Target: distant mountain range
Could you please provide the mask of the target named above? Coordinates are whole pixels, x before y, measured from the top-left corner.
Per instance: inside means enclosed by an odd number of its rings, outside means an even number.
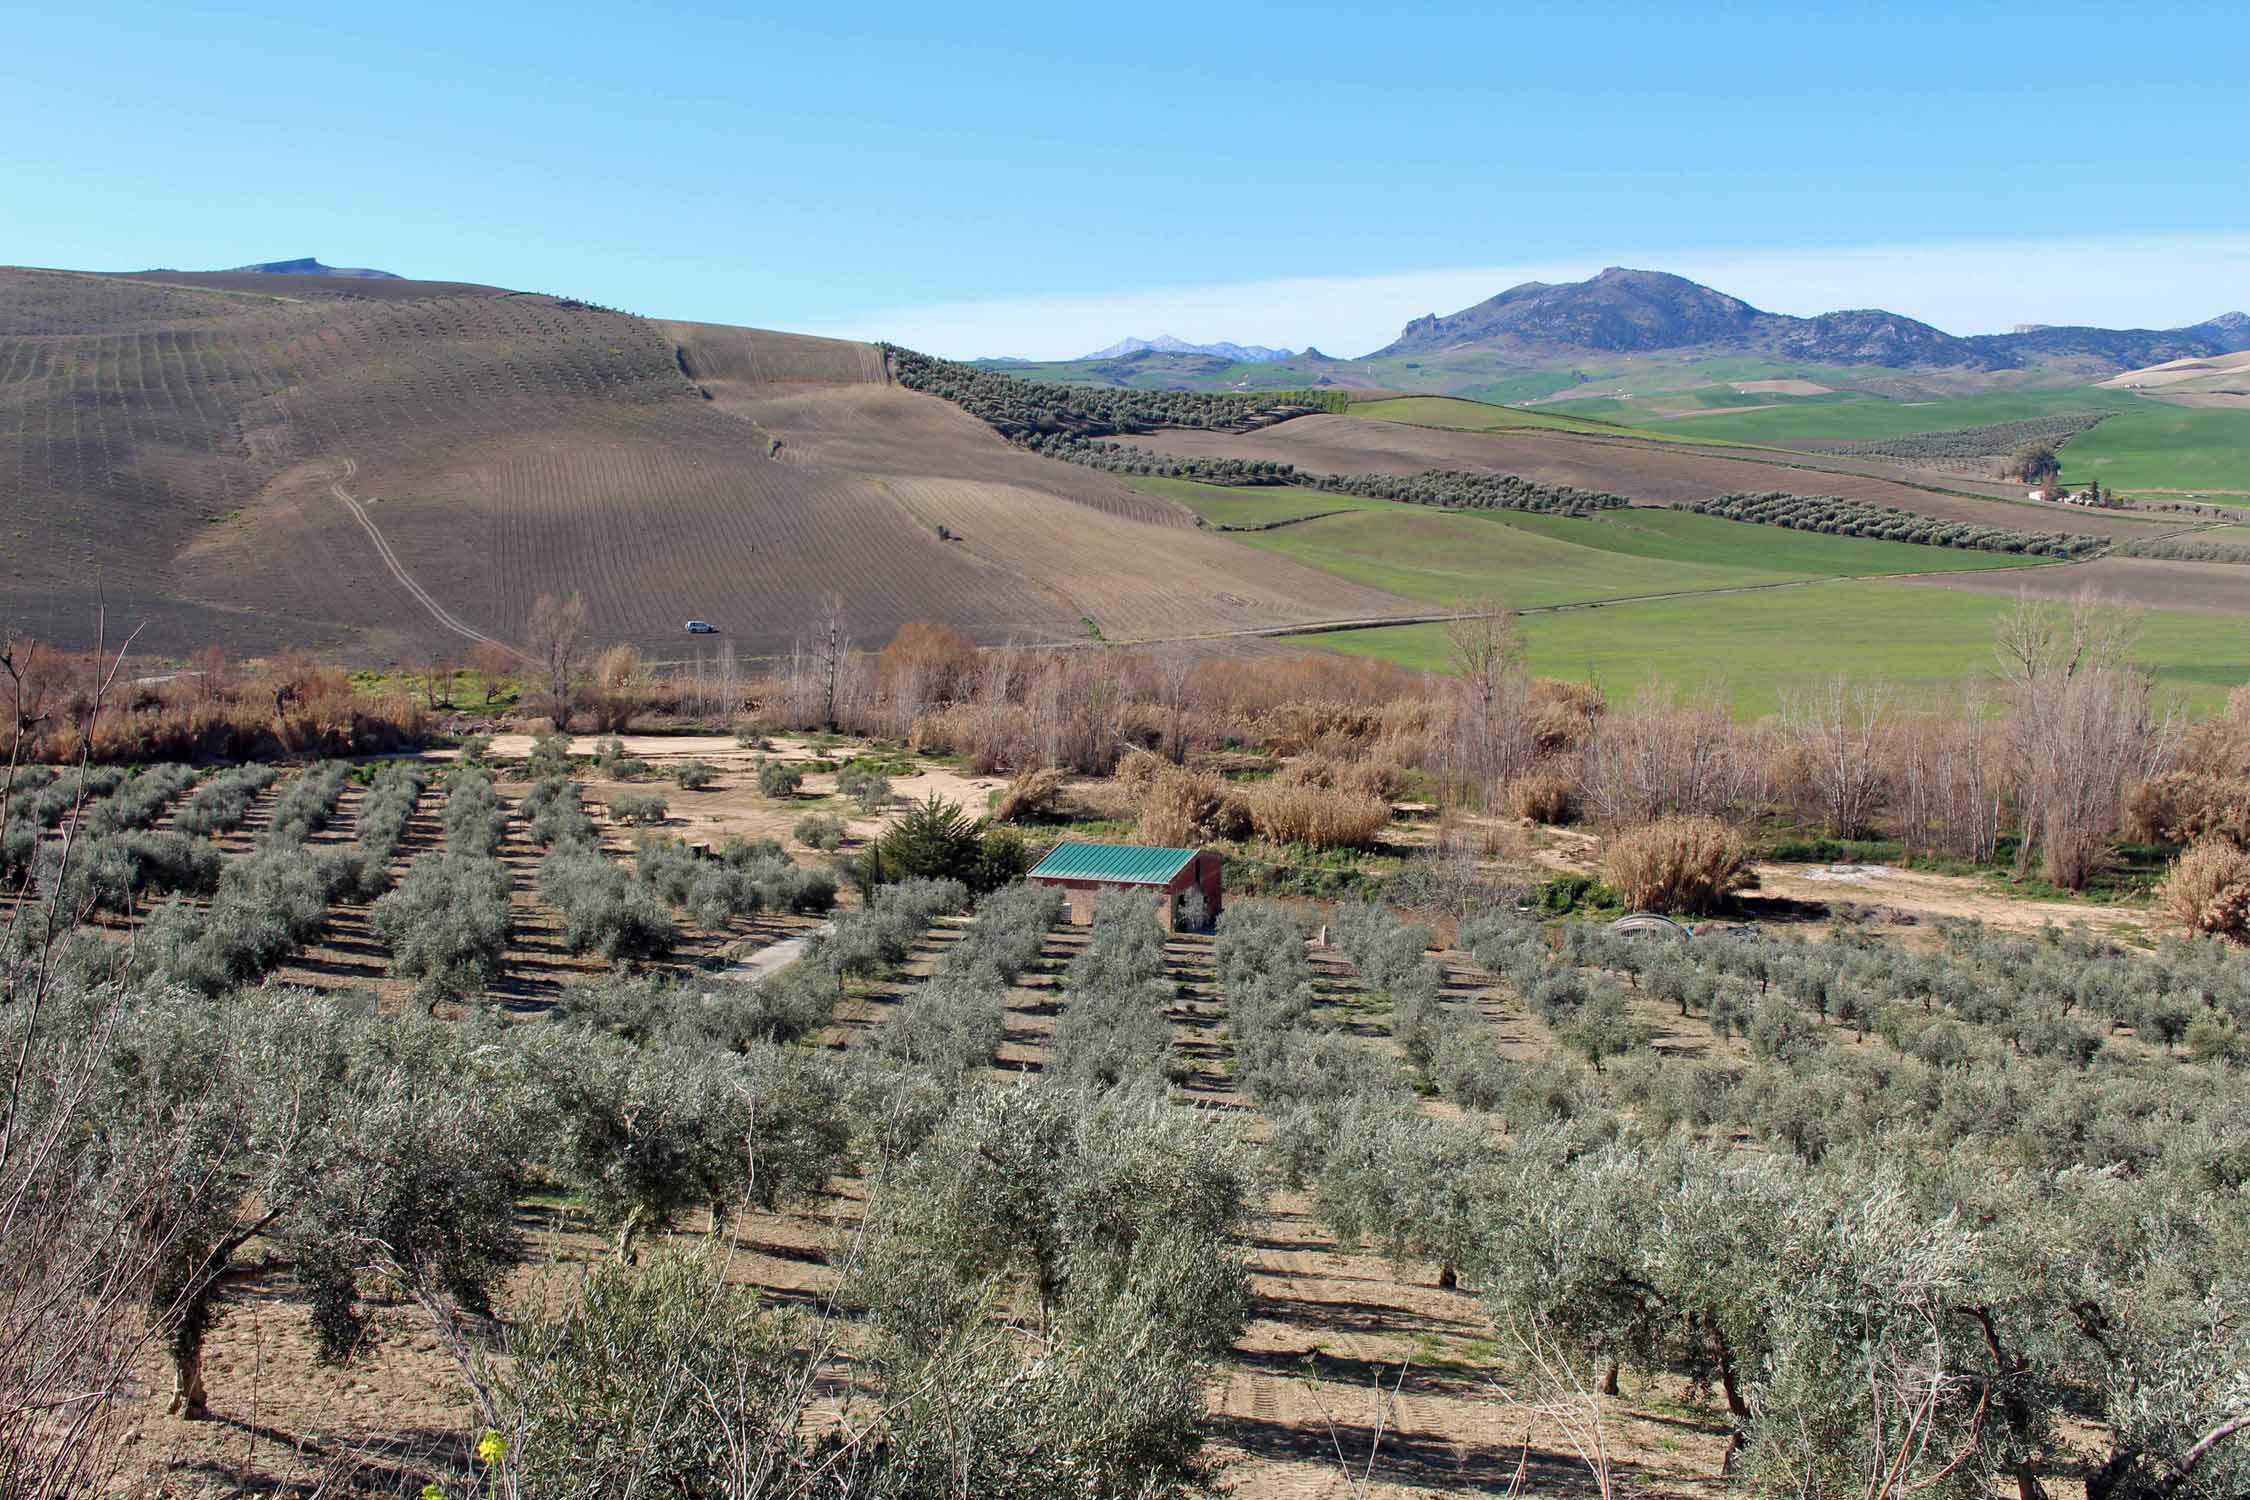
[[[1251,345],[1247,346],[1225,341],[1201,344],[1191,343],[1169,335],[1163,335],[1153,339],[1128,337],[1108,347],[1080,357],[1085,360],[1109,360],[1145,352],[1215,356],[1238,362],[1253,363],[1289,359],[1296,353],[1290,349]]]
[[[1875,309],[1838,311],[1807,318],[1771,313],[1680,276],[1612,267],[1585,281],[1561,284],[1527,282],[1456,313],[1417,318],[1369,359],[1475,351],[1527,366],[1592,354],[1737,353],[1824,364],[2008,370],[2062,362],[2088,363],[2120,370],[2250,349],[2250,315],[2235,311],[2180,330],[2112,329],[2026,325],[2009,334],[1959,337],[1903,315]]]
[[[280,274],[346,278],[395,280],[404,279],[393,273],[377,269],[332,267],[319,262],[315,257],[252,264],[227,269],[234,273]]]

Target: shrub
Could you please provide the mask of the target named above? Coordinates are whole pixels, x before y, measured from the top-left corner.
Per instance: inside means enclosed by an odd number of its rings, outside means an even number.
[[[329,824],[346,782],[347,769],[341,762],[331,762],[301,773],[285,784],[275,800],[272,817],[261,841],[270,848],[300,845]]]
[[[1749,879],[1748,848],[1739,834],[1717,819],[1691,815],[1666,817],[1612,837],[1604,856],[1604,878],[1632,909],[1684,913],[1712,913]]]
[[[813,813],[800,818],[792,830],[793,837],[809,847],[825,852],[832,852],[841,847],[847,836],[846,825],[833,814]]]
[[[568,777],[572,769],[569,736],[559,733],[547,733],[535,737],[526,764],[526,776],[535,781],[555,777]]]
[[[1938,546],[2068,558],[2089,555],[2104,546],[2104,539],[2087,535],[2051,532],[2035,533],[1968,522],[1945,520],[1894,507],[1836,497],[1767,492],[1727,494],[1701,501],[1678,503],[1677,508],[1754,524]]]
[[[1501,802],[1509,816],[1542,824],[1559,825],[1575,821],[1578,811],[1578,789],[1574,779],[1552,772],[1531,771],[1509,778],[1501,787]]]
[[[2161,899],[2171,916],[2192,932],[2250,945],[2250,853],[2226,838],[2206,837],[2191,845],[2171,867],[2161,889]]]
[[[2138,783],[2126,798],[2126,832],[2135,842],[2188,844],[2210,835],[2223,836],[2250,847],[2250,780],[2188,771],[2174,771]]]
[[[205,836],[234,831],[244,823],[252,800],[274,782],[277,774],[271,765],[254,765],[224,772],[208,781],[193,794],[173,823],[179,832]]]
[[[598,845],[598,833],[589,815],[585,812],[581,794],[575,783],[562,775],[538,781],[521,799],[518,810],[527,823],[530,838],[538,847],[550,849],[571,846],[592,847]]]
[[[1391,807],[1382,799],[1343,789],[1279,783],[1253,788],[1246,799],[1251,822],[1261,836],[1274,843],[1302,844],[1317,849],[1369,847],[1388,824]]]
[[[113,793],[89,809],[84,820],[84,832],[95,837],[149,827],[169,801],[194,783],[194,774],[187,767],[174,764],[142,768]]]
[[[446,847],[450,853],[481,858],[495,855],[504,839],[506,819],[489,773],[477,768],[456,768],[448,778],[444,823]]]
[[[677,940],[677,929],[667,905],[646,884],[630,880],[623,869],[584,848],[567,848],[550,855],[540,864],[539,883],[542,896],[563,915],[565,943],[574,954],[598,952],[614,965],[661,958],[669,953]]]
[[[369,790],[361,802],[355,819],[354,842],[366,856],[369,870],[382,869],[395,854],[423,791],[426,773],[422,767],[408,762],[395,762],[379,769]],[[387,883],[387,869],[381,877]]]
[[[667,820],[668,804],[662,796],[652,793],[619,795],[611,800],[610,812],[617,821],[633,826],[659,826]]]
[[[217,888],[223,863],[217,850],[206,841],[177,833],[135,829],[103,836],[83,836],[72,845],[67,878],[62,878],[62,845],[53,842],[37,850],[42,888],[66,907],[124,912],[154,897],[167,894],[208,895]]]
[[[1064,773],[1054,768],[1039,768],[1020,774],[1004,790],[994,806],[993,817],[1000,822],[1015,822],[1032,820],[1050,811],[1064,786]]]
[[[417,992],[426,1002],[457,1001],[486,991],[501,975],[512,920],[507,869],[496,858],[456,853],[417,858],[397,888],[374,903],[369,922],[391,953],[393,973],[417,980]]]
[[[761,763],[758,769],[758,784],[761,795],[776,799],[792,797],[799,791],[804,779],[804,773],[797,767],[787,762],[768,760]]]
[[[699,790],[709,786],[716,780],[719,773],[716,767],[698,759],[676,767],[673,774],[676,785],[683,790]]]
[[[865,814],[872,816],[888,802],[891,796],[891,783],[881,772],[862,762],[857,760],[847,763],[838,770],[836,784],[839,793],[855,802]]]
[[[711,1260],[669,1252],[637,1271],[612,1263],[595,1267],[580,1293],[556,1310],[533,1309],[516,1325],[509,1340],[510,1365],[488,1405],[505,1445],[501,1461],[511,1494],[730,1494],[735,1462],[774,1464],[792,1472],[819,1464],[807,1432],[809,1382],[801,1378],[807,1332],[792,1313],[765,1308],[754,1290],[731,1284]],[[684,1389],[725,1392],[725,1402],[679,1399]]]
[[[969,891],[958,880],[909,878],[876,890],[865,909],[836,920],[833,931],[817,941],[812,956],[838,975],[872,975],[901,963],[938,914],[959,912],[969,904]]]

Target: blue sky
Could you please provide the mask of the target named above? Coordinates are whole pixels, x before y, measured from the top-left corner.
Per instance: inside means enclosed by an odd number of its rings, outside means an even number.
[[[380,9],[129,4],[22,7],[10,21],[0,169],[0,261],[98,269],[205,268],[289,255],[576,294],[651,314],[898,337],[949,353],[1072,354],[1130,332],[1291,343],[1356,355],[1414,314],[1463,306],[1522,271],[1580,275],[1618,262],[1738,277],[1723,288],[1787,312],[1877,302],[1969,333],[2029,320],[2182,323],[2250,302],[2250,159],[2238,103],[2250,8],[2237,4],[1548,5],[696,6],[393,5]]]

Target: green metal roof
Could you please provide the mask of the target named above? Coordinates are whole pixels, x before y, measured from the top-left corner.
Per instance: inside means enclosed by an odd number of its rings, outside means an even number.
[[[1170,848],[1073,841],[1064,841],[1056,845],[1030,873],[1030,878],[1081,880],[1117,884],[1166,885],[1199,854],[1195,848]]]

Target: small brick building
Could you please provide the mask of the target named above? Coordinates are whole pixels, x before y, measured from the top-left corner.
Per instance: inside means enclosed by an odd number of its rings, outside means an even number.
[[[1182,903],[1190,892],[1201,892],[1206,925],[1220,915],[1222,855],[1192,848],[1168,848],[1067,840],[1057,844],[1026,876],[1030,882],[1058,887],[1064,890],[1070,921],[1081,926],[1092,921],[1096,900],[1103,892],[1137,892],[1146,894],[1156,905],[1158,917],[1168,931],[1188,926]]]

